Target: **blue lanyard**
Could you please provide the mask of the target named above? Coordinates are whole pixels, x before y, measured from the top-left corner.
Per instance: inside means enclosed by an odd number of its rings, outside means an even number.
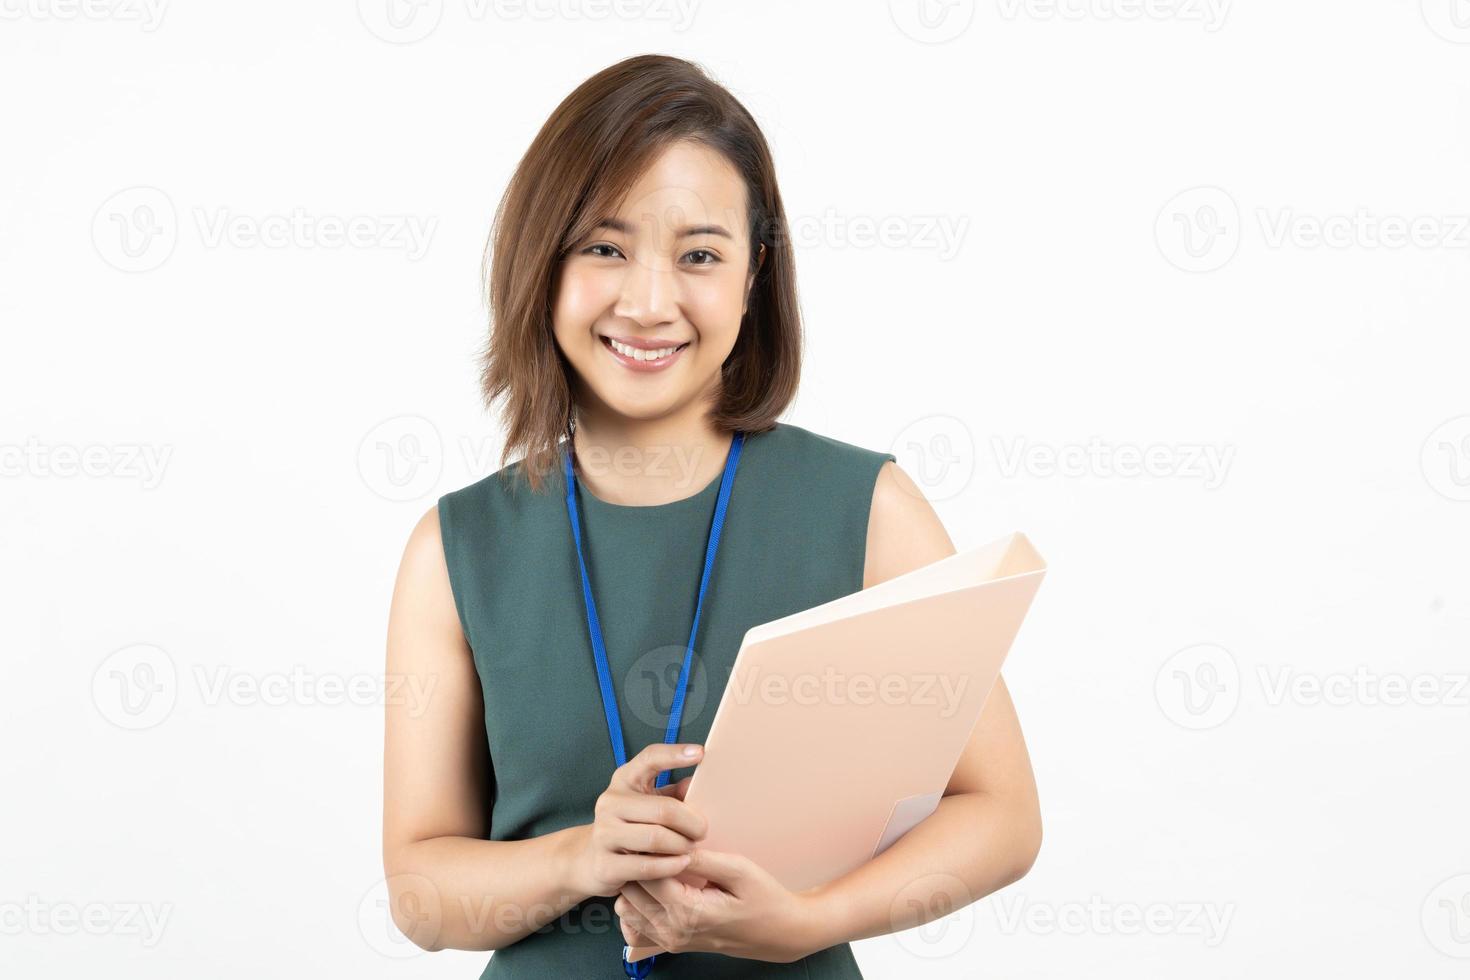
[[[576,499],[576,484],[569,445],[564,454],[567,511],[577,551],[589,630],[604,711],[616,765],[620,767],[627,762],[620,716],[585,559]],[[718,548],[745,434],[739,431],[733,434],[722,477],[715,512],[709,533],[704,566],[690,635],[672,703],[664,740],[667,745],[677,740],[700,614]],[[621,961],[627,977],[646,977],[657,955],[633,963],[626,960],[628,948],[625,944]],[[669,771],[660,771],[654,786],[661,787],[668,783]]]

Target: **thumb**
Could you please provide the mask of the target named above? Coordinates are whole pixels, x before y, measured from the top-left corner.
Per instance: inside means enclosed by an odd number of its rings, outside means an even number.
[[[692,858],[685,869],[712,881],[726,890],[738,896],[745,894],[754,866],[748,858],[738,854],[695,847],[690,853]]]
[[[667,784],[659,788],[655,791],[660,795],[673,796],[680,800],[684,800],[693,776],[688,776],[674,783]]]

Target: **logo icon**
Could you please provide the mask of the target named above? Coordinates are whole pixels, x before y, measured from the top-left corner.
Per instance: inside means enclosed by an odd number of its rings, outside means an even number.
[[[934,960],[956,956],[970,942],[976,927],[975,905],[971,900],[969,889],[959,877],[944,873],[935,873],[919,878],[900,891],[890,906],[890,920],[895,940],[902,949],[919,959]]]
[[[1421,13],[1427,25],[1440,37],[1453,43],[1461,44],[1470,43],[1470,0],[1421,0]]]
[[[394,44],[409,44],[424,39],[437,28],[443,13],[443,0],[358,0],[357,7],[359,19],[373,35],[386,42]]]
[[[438,430],[429,420],[419,416],[400,416],[383,421],[366,434],[358,448],[358,467],[363,482],[371,490],[388,501],[403,502],[421,498],[437,485],[443,467],[443,444]]]
[[[660,646],[640,656],[628,669],[622,690],[626,692],[626,707],[629,713],[662,734],[667,726],[687,647],[681,644]],[[709,702],[709,687],[708,672],[696,647],[692,656],[680,721],[680,729],[685,733],[700,716]]]
[[[1232,196],[1219,187],[1201,186],[1181,192],[1167,202],[1157,216],[1155,227],[1156,242],[1161,253],[1172,265],[1186,272],[1207,272],[1217,270],[1229,262],[1238,248],[1241,236],[1239,210]]]
[[[1447,499],[1458,501],[1470,501],[1470,414],[1446,420],[1431,433],[1421,449],[1421,470],[1428,485]]]
[[[1239,702],[1241,684],[1238,666],[1232,654],[1220,645],[1205,643],[1178,650],[1163,664],[1156,676],[1155,687],[1156,701],[1167,718],[1186,729],[1201,730],[1217,727],[1232,716]]]
[[[174,205],[166,193],[156,187],[136,186],[120,191],[108,198],[94,214],[92,225],[92,239],[99,256],[112,267],[124,272],[145,272],[159,267],[172,255],[178,239],[178,224]]]
[[[1421,909],[1421,922],[1426,938],[1435,949],[1448,956],[1464,959],[1470,958],[1470,874],[1461,874],[1445,880],[1430,891]]]
[[[967,425],[959,418],[948,415],[931,415],[916,420],[903,428],[890,443],[889,451],[897,458],[898,465],[909,474],[929,501],[938,501],[955,497],[969,485],[975,469],[976,453],[973,437]]]
[[[889,0],[890,16],[899,30],[912,39],[921,43],[936,44],[951,40],[964,32],[973,20],[975,9],[975,0]]]
[[[111,723],[126,730],[144,730],[158,725],[170,715],[176,703],[178,692],[177,672],[171,657],[160,648],[147,644],[138,644],[115,651],[105,658],[94,673],[92,681],[92,699],[99,713]]]
[[[429,942],[436,938],[442,926],[442,910],[436,887],[425,877],[413,874],[400,874],[377,882],[361,899],[357,914],[360,933],[369,946],[386,958],[405,959],[419,955],[425,951],[400,930],[394,919],[389,880],[405,886],[398,898],[398,910],[402,919],[410,924],[409,928],[419,939]]]

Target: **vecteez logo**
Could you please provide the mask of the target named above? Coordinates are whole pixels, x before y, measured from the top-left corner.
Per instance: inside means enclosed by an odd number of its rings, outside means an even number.
[[[0,21],[54,21],[63,22],[80,21],[134,24],[145,33],[152,33],[160,27],[170,0],[0,0]]]
[[[1141,21],[1174,22],[1200,25],[1206,33],[1215,33],[1224,26],[1232,5],[1232,0],[996,0],[1001,16],[1007,20],[1026,19],[1042,21],[1050,20],[1073,21],[1113,21],[1126,22]]]
[[[1470,0],[1421,0],[1420,6],[1423,19],[1430,29],[1441,38],[1454,44],[1470,44]]]
[[[418,261],[427,254],[438,226],[438,217],[406,214],[351,214],[313,213],[298,205],[276,213],[253,214],[226,207],[192,207],[188,212],[192,222],[183,223],[170,195],[157,187],[138,185],[116,192],[101,204],[92,218],[91,235],[96,252],[109,266],[126,273],[151,272],[168,262],[187,230],[193,234],[190,240],[203,249],[377,250],[402,253],[410,261]]]
[[[1256,235],[1251,239],[1272,252],[1325,249],[1333,250],[1392,251],[1404,249],[1433,250],[1470,250],[1470,214],[1401,214],[1362,206],[1338,212],[1311,213],[1289,205],[1252,208]],[[1216,272],[1232,261],[1239,250],[1247,226],[1235,197],[1219,186],[1199,186],[1177,193],[1165,203],[1156,216],[1154,234],[1159,251],[1172,266],[1190,273]]]
[[[1189,730],[1208,730],[1228,722],[1247,693],[1252,695],[1251,703],[1266,709],[1409,709],[1464,711],[1470,708],[1470,674],[1456,671],[1381,671],[1364,664],[1333,671],[1313,671],[1289,664],[1257,664],[1251,675],[1244,675],[1231,651],[1215,643],[1200,643],[1178,650],[1164,661],[1155,676],[1155,700],[1166,719]],[[1245,676],[1254,677],[1254,688],[1245,683]]]

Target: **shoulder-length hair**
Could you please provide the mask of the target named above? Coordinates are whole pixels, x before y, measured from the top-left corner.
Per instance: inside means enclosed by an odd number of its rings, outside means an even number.
[[[748,110],[694,63],[669,56],[643,55],[622,60],[587,79],[562,101],[541,128],[512,175],[495,215],[481,271],[488,290],[491,329],[481,357],[481,394],[489,410],[502,398],[506,439],[500,463],[520,451],[533,491],[557,459],[559,439],[570,436],[574,423],[571,367],[557,347],[552,330],[552,298],[557,267],[571,249],[615,210],[642,172],[672,142],[693,141],[721,153],[742,177],[746,192],[751,264],[756,274],[735,344],[721,371],[721,390],[709,419],[719,430],[757,432],[772,428],[795,395],[799,380],[802,340],[790,238],[768,144]],[[762,244],[766,253],[757,271],[757,257]]]

